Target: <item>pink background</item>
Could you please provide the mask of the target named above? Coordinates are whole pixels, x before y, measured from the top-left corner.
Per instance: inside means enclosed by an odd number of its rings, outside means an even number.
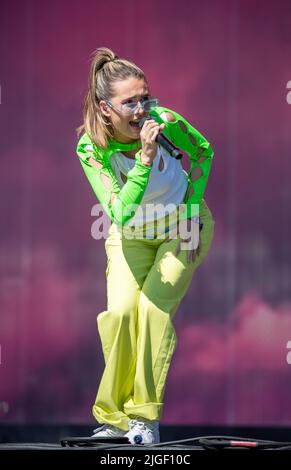
[[[290,58],[291,42],[291,3],[287,0],[212,0],[186,1],[162,0],[110,2],[53,0],[49,2],[4,0],[1,4],[0,24],[1,102],[1,157],[0,334],[1,354],[0,377],[0,421],[8,423],[93,423],[91,410],[104,364],[96,323],[96,314],[106,309],[105,257],[104,240],[94,240],[91,235],[91,208],[97,201],[76,156],[76,127],[81,124],[83,99],[86,92],[90,55],[98,46],[110,47],[120,56],[133,61],[145,71],[153,95],[159,96],[161,104],[179,112],[211,142],[215,155],[205,197],[216,221],[214,242],[207,258],[197,271],[174,319],[178,337],[178,346],[169,372],[162,424],[291,425],[291,367],[287,360],[287,343],[291,338],[291,225],[290,214],[291,192],[291,107],[287,102],[287,83],[291,78]]]

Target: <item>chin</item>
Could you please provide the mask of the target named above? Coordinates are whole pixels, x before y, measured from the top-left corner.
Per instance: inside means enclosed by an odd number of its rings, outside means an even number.
[[[127,133],[127,137],[131,137],[129,138],[136,140],[140,139],[140,130],[142,129],[131,129],[131,127]]]

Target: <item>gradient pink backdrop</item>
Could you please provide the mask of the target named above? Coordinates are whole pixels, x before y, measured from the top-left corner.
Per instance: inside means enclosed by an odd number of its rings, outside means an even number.
[[[1,163],[0,332],[1,354],[0,379],[0,421],[9,423],[93,423],[91,408],[104,365],[95,316],[106,308],[105,257],[104,240],[94,240],[91,235],[91,208],[97,202],[75,154],[76,140],[75,128],[81,124],[83,100],[87,84],[90,55],[97,47],[108,46],[120,56],[136,62],[146,73],[153,92],[163,105],[177,110],[213,144],[215,155],[205,197],[215,219],[215,239],[209,255],[197,272],[174,320],[178,336],[178,346],[169,373],[162,424],[291,425],[291,367],[287,360],[287,343],[291,338],[291,153],[291,107],[287,102],[287,83],[291,78],[291,1],[242,0],[156,1],[53,1],[48,2],[4,0],[1,4],[0,20],[1,106]]]

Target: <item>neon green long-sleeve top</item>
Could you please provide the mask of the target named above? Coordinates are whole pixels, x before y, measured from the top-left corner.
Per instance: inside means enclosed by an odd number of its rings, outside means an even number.
[[[135,153],[135,166],[127,173],[127,181],[121,189],[110,163],[110,156],[115,153],[125,151],[133,150],[141,146],[141,140],[125,144],[110,138],[106,149],[96,146],[86,132],[78,141],[76,151],[86,176],[90,183],[95,194],[111,221],[124,226],[133,216],[145,193],[149,179],[152,167],[142,163],[141,158],[142,148]],[[210,144],[201,133],[188,123],[180,114],[166,107],[156,106],[150,112],[150,116],[159,123],[165,123],[163,134],[170,139],[174,145],[187,154],[190,160],[190,167],[187,177],[188,186],[183,200],[185,211],[179,215],[180,219],[191,217],[199,212],[199,205],[204,194],[211,167],[214,151]],[[99,169],[92,165],[89,161],[91,157],[101,164]],[[101,173],[109,178],[110,184],[103,184]],[[114,202],[110,203],[112,191],[116,195]]]

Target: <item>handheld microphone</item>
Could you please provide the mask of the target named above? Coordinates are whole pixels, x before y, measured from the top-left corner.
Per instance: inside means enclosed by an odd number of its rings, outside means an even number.
[[[176,159],[181,159],[183,156],[179,149],[162,133],[160,132],[156,137],[155,141],[159,143],[170,155],[172,157]],[[154,118],[150,116],[147,116],[140,119],[139,123],[139,127],[142,127],[145,121],[149,120]]]

